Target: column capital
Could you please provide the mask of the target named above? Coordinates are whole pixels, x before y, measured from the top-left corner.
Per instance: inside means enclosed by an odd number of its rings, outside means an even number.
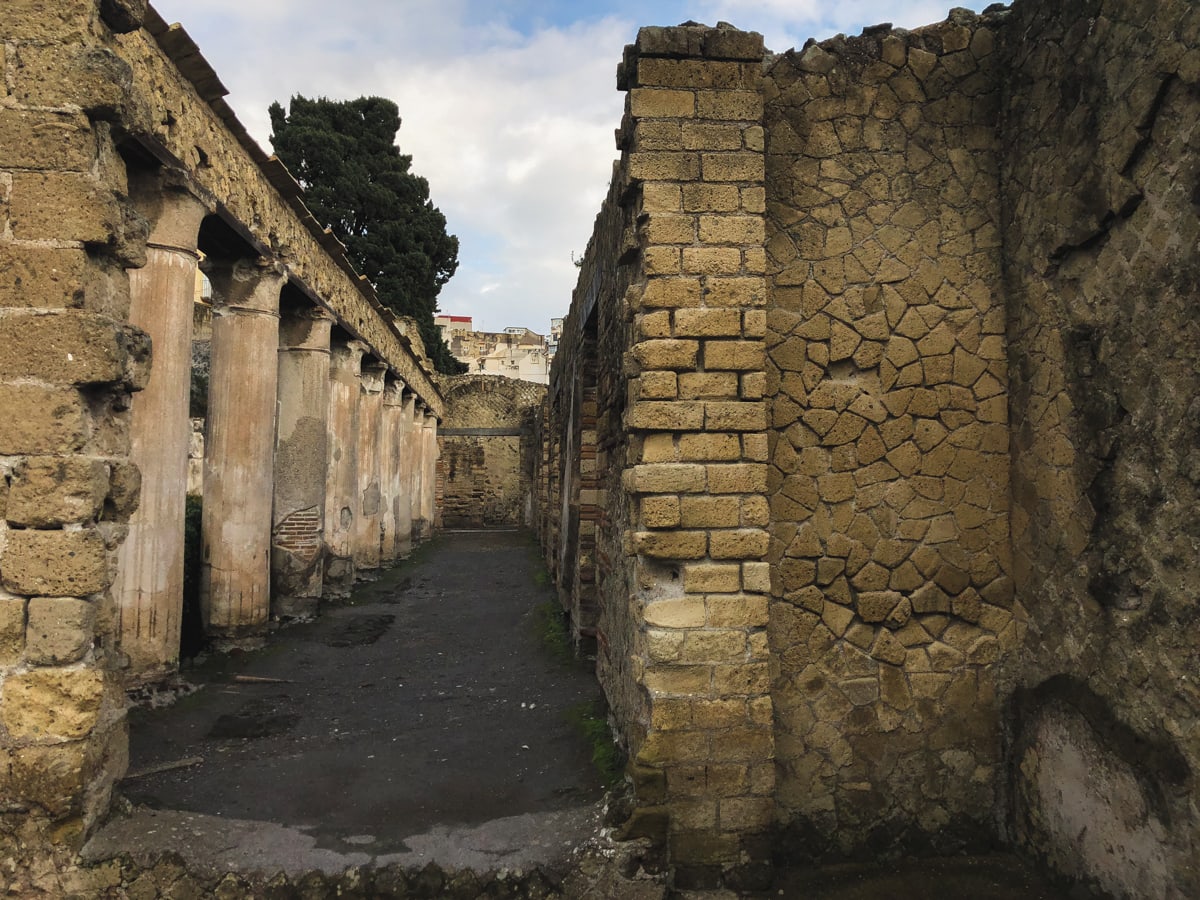
[[[331,332],[335,318],[326,311],[318,307],[312,307],[291,311],[281,316],[280,339],[280,352],[308,351],[312,352],[329,353]]]
[[[362,358],[369,348],[364,342],[357,340],[334,340],[331,344],[331,365],[336,370],[344,371],[349,370],[356,376],[360,374]]]
[[[374,359],[362,362],[361,375],[363,389],[372,394],[381,393],[384,389],[384,381],[388,368],[387,364]]]
[[[205,258],[199,266],[213,284],[213,307],[216,314],[242,314],[279,316],[279,293],[288,279],[286,269],[277,259],[262,256],[253,258],[223,259]]]
[[[406,386],[402,379],[389,374],[385,379],[384,392],[384,402],[386,406],[399,407],[404,405],[405,399]]]
[[[197,258],[199,230],[202,220],[214,211],[215,203],[183,172],[161,169],[131,179],[129,188],[131,197],[138,212],[150,222],[150,231],[146,241],[148,248],[184,253]]]

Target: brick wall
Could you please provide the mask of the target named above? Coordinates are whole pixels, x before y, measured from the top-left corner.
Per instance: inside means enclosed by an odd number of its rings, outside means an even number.
[[[547,391],[543,385],[492,375],[463,375],[441,380],[447,399],[447,416],[439,431],[438,475],[441,493],[440,516],[446,528],[533,525],[533,489],[534,455],[541,452],[535,441],[533,419]]]
[[[1018,1],[1011,10],[953,11],[945,22],[908,32],[880,27],[762,59],[757,37],[719,28],[642,29],[618,76],[628,97],[613,185],[589,245],[543,413],[540,531],[568,610],[585,594],[584,511],[594,379],[598,483],[604,498],[595,521],[598,671],[631,761],[638,808],[624,831],[664,838],[682,884],[753,883],[757,835],[771,829],[779,858],[831,858],[886,852],[949,852],[1007,841],[1112,894],[1153,897],[1195,894],[1196,642],[1194,627],[1196,347],[1196,86],[1200,77],[1200,15],[1191,3],[1135,4],[1081,0],[1052,5]]]

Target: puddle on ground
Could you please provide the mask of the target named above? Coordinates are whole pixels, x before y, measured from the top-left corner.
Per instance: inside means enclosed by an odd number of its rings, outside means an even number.
[[[396,617],[390,614],[381,615],[360,615],[341,618],[336,622],[331,622],[329,628],[323,629],[324,633],[316,638],[326,645],[339,648],[368,645],[378,640],[389,629]]]
[[[246,703],[235,713],[222,714],[214,722],[206,737],[214,739],[256,739],[288,733],[301,719],[300,713],[282,710],[290,704],[290,698],[281,695],[274,698],[263,698]]]

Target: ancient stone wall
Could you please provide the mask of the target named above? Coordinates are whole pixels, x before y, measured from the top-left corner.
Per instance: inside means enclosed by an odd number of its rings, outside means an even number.
[[[1027,851],[1115,896],[1184,897],[1200,895],[1200,781],[1200,609],[1195,588],[1200,581],[1200,318],[1197,314],[1200,254],[1200,10],[1192,2],[1126,3],[1076,1],[1068,4],[1017,4],[1004,30],[1008,66],[1003,115],[1004,274],[1010,343],[1014,577],[1031,622],[1011,718],[1014,837]]]
[[[145,226],[120,199],[128,192],[125,170],[115,149],[111,122],[121,86],[108,83],[108,58],[86,51],[110,26],[90,4],[14,3],[5,5],[2,32],[5,64],[0,111],[0,523],[0,850],[5,859],[21,860],[17,832],[35,842],[75,845],[106,808],[112,783],[127,763],[124,703],[113,638],[115,556],[139,497],[139,472],[128,463],[130,393],[147,385],[151,350],[146,334],[128,325],[129,279],[125,268],[146,262]],[[45,62],[55,51],[64,55],[67,67],[59,72]]]
[[[378,565],[403,552],[398,530],[432,522],[436,424],[444,403],[409,325],[384,314],[337,244],[306,214],[296,183],[254,145],[220,98],[224,90],[182,28],[169,27],[140,0],[10,0],[0,18],[0,565],[0,847],[7,892],[34,897],[31,879],[45,877],[50,897],[64,895],[52,880],[107,806],[113,783],[126,768],[125,685],[168,676],[178,664],[185,494],[191,426],[188,407],[193,303],[200,251],[214,285],[213,349],[205,460],[203,605],[213,637],[259,636],[270,616],[312,612],[321,591],[321,553],[331,532],[312,540],[324,517],[325,479],[337,459],[364,455],[347,509],[351,517],[376,516],[351,548],[351,561]],[[365,405],[376,432],[350,437],[332,432],[330,351],[353,344],[354,370],[346,373],[348,406]],[[422,437],[411,443],[407,484],[388,462],[385,422],[401,423]],[[368,379],[356,363],[368,356]]]
[[[765,848],[756,841],[772,820],[771,706],[767,691],[767,540],[765,403],[762,366],[765,329],[761,37],[730,29],[641,29],[636,46],[629,47],[618,79],[630,95],[617,143],[623,153],[585,261],[554,369],[549,428],[559,433],[560,469],[557,572],[560,588],[588,565],[596,566],[598,671],[628,750],[640,807],[625,831],[664,837],[678,866],[679,883],[702,884],[759,874]],[[587,512],[593,499],[599,502],[594,541],[589,539]],[[573,609],[585,581],[567,592]]]
[[[773,398],[771,481],[773,593],[770,639],[778,667],[774,687],[780,813],[800,855],[929,841],[941,850],[990,833],[1000,761],[1000,719],[994,664],[1019,646],[1020,622],[1014,623],[1008,540],[1007,372],[999,245],[997,19],[956,12],[946,23],[906,34],[884,30],[789,51],[768,66],[766,80],[769,293],[767,391]]]
[[[953,11],[946,22],[910,32],[880,27],[757,61],[753,35],[708,28],[642,29],[618,76],[630,99],[618,139],[623,154],[574,298],[543,421],[538,524],[567,610],[580,610],[578,568],[595,563],[599,605],[598,670],[629,751],[638,805],[626,833],[664,834],[683,883],[747,883],[756,834],[771,825],[783,859],[935,851],[1008,842],[1115,896],[1182,897],[1196,894],[1197,580],[1197,217],[1200,15],[1192,4],[1078,0],[1054,5],[1018,1],[1012,10]],[[588,557],[582,526],[593,432],[603,489],[595,553]],[[594,432],[589,384],[598,383]]]
[[[443,485],[441,511],[444,527],[533,526],[533,455],[541,451],[534,438],[534,420],[547,392],[545,386],[495,375],[464,375],[443,379],[441,383],[446,400],[446,418],[439,429],[439,470]]]
[[[636,632],[628,602],[632,573],[624,558],[624,533],[631,513],[619,482],[629,448],[621,422],[628,386],[623,360],[631,325],[625,298],[637,273],[631,252],[636,246],[634,213],[624,193],[628,186],[615,168],[613,182],[585,254],[571,312],[564,323],[563,339],[571,349],[557,365],[540,424],[545,463],[538,482],[546,484],[547,498],[539,525],[549,570],[556,581],[574,640],[582,645],[595,641],[599,676],[621,721],[640,721],[644,699],[626,664]]]

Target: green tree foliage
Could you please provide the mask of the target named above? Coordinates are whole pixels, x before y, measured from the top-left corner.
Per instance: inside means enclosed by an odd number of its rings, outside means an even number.
[[[467,369],[455,360],[434,324],[438,293],[457,268],[458,239],[447,233],[445,216],[431,203],[427,180],[410,172],[411,156],[401,154],[395,139],[401,123],[397,105],[386,98],[364,97],[349,101],[296,97],[292,97],[288,112],[277,102],[269,107],[274,152],[306,190],[305,202],[317,219],[329,227],[347,247],[351,261],[374,285],[382,303],[399,314],[416,319],[429,356],[439,371],[455,375]]]

